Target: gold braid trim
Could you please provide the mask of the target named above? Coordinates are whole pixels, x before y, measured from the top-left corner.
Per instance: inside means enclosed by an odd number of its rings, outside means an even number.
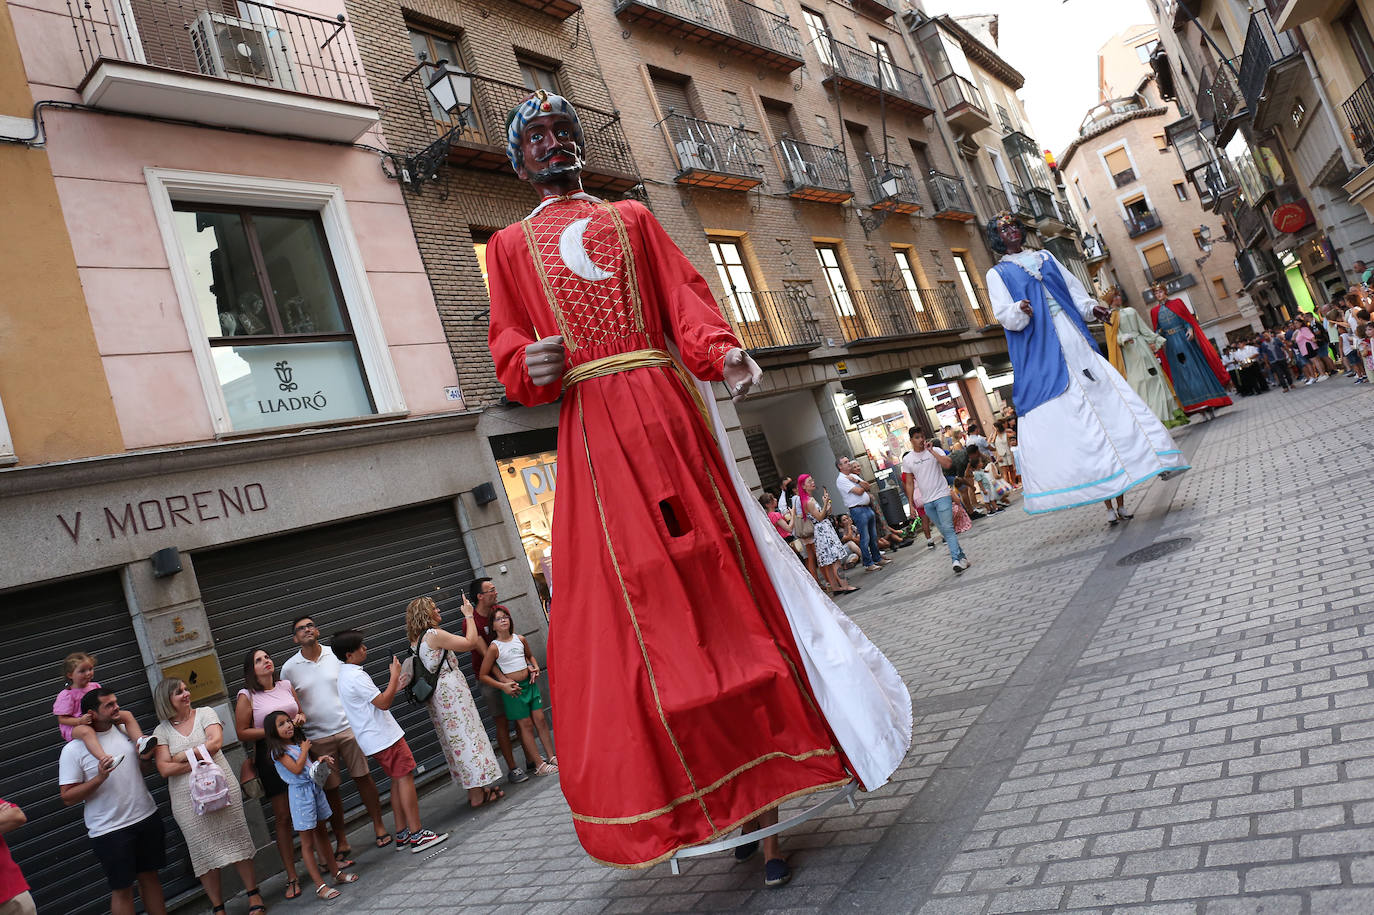
[[[573,812],[572,817],[577,821],[600,825],[623,825],[641,822],[664,815],[684,803],[699,799],[723,787],[726,783],[757,766],[775,759],[784,758],[798,763],[817,756],[834,756],[836,751],[833,747],[813,750],[800,754],[790,754],[779,751],[769,753],[741,765],[705,788],[675,799],[663,806],[640,814],[617,817],[597,817]]]

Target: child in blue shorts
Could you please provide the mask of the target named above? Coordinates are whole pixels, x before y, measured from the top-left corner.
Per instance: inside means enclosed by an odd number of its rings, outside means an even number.
[[[332,812],[323,790],[312,776],[309,755],[310,741],[298,733],[293,721],[284,711],[273,711],[264,721],[265,740],[278,774],[287,785],[289,806],[293,826],[300,836],[302,858],[319,899],[333,899],[340,895],[339,891],[323,882],[316,860],[317,849],[321,860],[326,861],[336,884],[352,883],[359,879],[357,873],[343,873],[339,862],[330,855],[331,847],[326,825]],[[333,758],[324,755],[318,762],[332,766]]]

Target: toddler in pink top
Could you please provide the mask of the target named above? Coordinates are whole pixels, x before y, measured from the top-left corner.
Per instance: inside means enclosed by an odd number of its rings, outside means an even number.
[[[60,732],[64,742],[76,739],[81,740],[91,754],[102,764],[109,756],[99,742],[91,724],[91,715],[81,711],[82,697],[101,686],[93,679],[96,657],[83,652],[73,652],[64,659],[63,674],[69,686],[57,694],[52,713],[58,717]],[[132,713],[121,709],[116,724],[137,747],[140,756],[146,756],[158,742],[154,736],[144,736]],[[115,766],[124,759],[122,755],[113,758]]]

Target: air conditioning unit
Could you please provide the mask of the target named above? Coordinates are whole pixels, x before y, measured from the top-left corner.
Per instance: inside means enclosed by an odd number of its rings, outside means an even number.
[[[711,145],[690,139],[679,140],[675,145],[681,171],[685,172],[694,170],[713,171],[718,171],[716,152]]]
[[[291,58],[288,34],[273,23],[258,22],[203,10],[192,25],[190,36],[199,72],[205,75],[241,82],[296,91],[299,85]]]

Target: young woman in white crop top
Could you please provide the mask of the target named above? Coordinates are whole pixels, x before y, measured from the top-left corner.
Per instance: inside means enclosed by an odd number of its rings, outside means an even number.
[[[534,769],[538,776],[558,773],[557,759],[553,752],[553,744],[546,717],[542,708],[542,699],[536,681],[542,672],[525,638],[514,632],[510,612],[499,606],[490,618],[494,637],[488,647],[481,666],[480,681],[500,690],[506,718],[517,724],[522,745],[528,762],[538,761]],[[535,741],[536,733],[549,755],[547,759],[539,754]]]

